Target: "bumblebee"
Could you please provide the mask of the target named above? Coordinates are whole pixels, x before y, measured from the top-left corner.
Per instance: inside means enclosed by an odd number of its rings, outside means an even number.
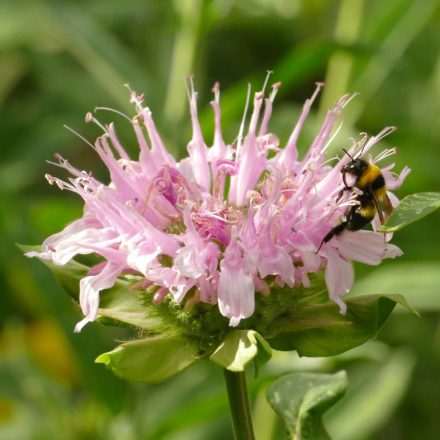
[[[351,191],[355,188],[363,192],[355,197],[356,204],[349,207],[345,214],[340,218],[339,222],[323,239],[318,249],[318,252],[323,244],[328,242],[335,236],[339,235],[345,230],[356,231],[361,229],[372,221],[377,213],[381,224],[384,224],[387,218],[391,214],[393,207],[388,197],[384,178],[379,167],[361,158],[354,158],[345,150],[343,151],[350,157],[351,161],[344,165],[341,170],[343,181],[345,186],[341,191],[338,197],[341,198],[343,192],[348,190]],[[347,174],[355,178],[351,186],[348,185],[346,180]]]

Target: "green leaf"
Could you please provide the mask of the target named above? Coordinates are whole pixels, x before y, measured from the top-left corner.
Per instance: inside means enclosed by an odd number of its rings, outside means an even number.
[[[286,317],[290,321],[278,324],[282,328],[284,332],[269,340],[271,347],[278,350],[297,350],[299,355],[312,357],[331,356],[341,353],[358,346],[375,337],[391,313],[397,303],[417,314],[401,295],[365,295],[346,299],[347,311],[345,315],[340,314],[339,307],[332,303],[316,304],[305,304],[296,310],[294,317]]]
[[[112,288],[105,290],[100,293],[100,305],[98,313],[98,321],[104,324],[114,325],[123,323],[145,329],[153,330],[161,327],[161,320],[156,317],[152,317],[148,316],[149,309],[138,297],[138,293],[132,289],[132,283],[124,280],[118,279]],[[74,260],[71,260],[63,266],[58,266],[47,260],[41,260],[51,271],[60,284],[75,301],[79,301],[79,281],[86,276],[90,268],[89,267]],[[19,245],[20,249],[26,252],[33,251],[40,251],[40,246],[31,246]]]
[[[342,371],[334,374],[292,373],[278,380],[267,390],[267,397],[271,406],[284,421],[288,430],[290,438],[297,440],[325,440],[330,438],[324,427],[321,418],[325,411],[337,402],[345,393],[347,386],[346,372]]]
[[[121,344],[113,350],[109,352],[101,354],[95,361],[97,363],[103,363],[116,375],[121,378],[132,381],[141,382],[155,383],[163,381],[177,374],[199,359],[197,349],[191,345],[185,340],[178,336],[157,336],[125,343]]]
[[[210,360],[216,363],[230,371],[235,372],[244,371],[245,367],[252,361],[256,369],[256,373],[258,373],[258,368],[268,361],[271,357],[271,348],[267,341],[258,333],[253,330],[234,330],[229,332],[225,339],[210,357]]]
[[[440,208],[440,193],[432,192],[427,192],[423,193],[418,193],[410,195],[404,198],[394,210],[388,220],[386,224],[381,227],[378,231],[385,232],[394,232],[430,214],[439,208]]]
[[[379,286],[382,293],[386,294],[398,291],[419,311],[440,311],[440,297],[439,293],[440,279],[440,263],[433,261],[418,261],[416,262],[395,262],[391,265],[378,268],[355,283],[350,295],[360,295],[371,291]]]

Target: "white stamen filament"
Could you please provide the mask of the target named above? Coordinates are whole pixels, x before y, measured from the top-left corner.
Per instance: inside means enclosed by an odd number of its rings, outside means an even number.
[[[237,160],[240,156],[240,152],[242,143],[244,128],[246,120],[250,98],[251,92],[251,85],[250,83],[248,84],[246,101],[243,115],[241,123],[237,140],[236,158]]]
[[[94,112],[101,111],[107,111],[115,113],[121,116],[127,120],[131,123],[131,118],[129,117],[125,114],[115,109],[107,107],[95,107]]]
[[[66,125],[64,125],[64,129],[65,128],[74,134],[83,141],[87,144],[93,149],[95,149],[95,146],[84,137],[77,132],[73,129],[70,127]]]
[[[87,112],[85,120],[87,124],[88,123],[92,122],[96,125],[106,134],[108,134],[108,130],[107,129],[100,121],[95,118],[91,112]]]
[[[397,152],[397,150],[394,146],[393,148],[387,149],[386,149],[377,155],[372,161],[374,163],[381,161],[388,157],[395,155]]]
[[[273,73],[273,71],[269,70],[268,69],[266,75],[261,92],[262,93],[264,94],[266,86],[267,86],[268,82],[268,81],[270,77]]]
[[[331,136],[330,138],[322,149],[320,153],[321,156],[325,151],[326,151],[329,146],[334,140],[338,134],[343,125],[343,121],[341,121],[339,125]]]

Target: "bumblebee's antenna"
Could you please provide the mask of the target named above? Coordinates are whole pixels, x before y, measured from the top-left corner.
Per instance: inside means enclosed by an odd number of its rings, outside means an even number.
[[[344,154],[348,154],[346,155],[352,160],[354,160],[352,156],[349,154],[347,150],[343,148],[342,150],[346,153]]]

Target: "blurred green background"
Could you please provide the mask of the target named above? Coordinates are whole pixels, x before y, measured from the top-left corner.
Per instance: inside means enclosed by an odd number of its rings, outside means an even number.
[[[81,214],[81,203],[76,197],[47,185],[43,174],[59,172],[45,162],[57,151],[81,168],[107,178],[93,151],[63,127],[65,123],[91,140],[99,134],[98,128],[84,123],[84,115],[98,106],[107,106],[132,114],[125,82],[144,95],[170,150],[182,157],[190,134],[184,79],[194,72],[204,131],[208,140],[212,139],[210,88],[217,79],[221,84],[226,140],[235,138],[244,103],[248,80],[258,89],[268,68],[275,72],[271,79],[283,82],[275,107],[271,129],[285,141],[305,100],[313,91],[315,81],[326,81],[326,88],[308,123],[300,146],[305,149],[326,108],[341,94],[353,90],[361,93],[346,109],[344,127],[334,144],[336,150],[346,146],[348,138],[364,131],[373,135],[389,124],[400,129],[385,141],[398,146],[397,171],[408,165],[413,171],[397,195],[440,190],[439,114],[440,82],[440,9],[438,0],[216,0],[80,0],[0,0],[0,129],[1,149],[0,176],[1,219],[0,396],[0,439],[223,439],[231,437],[221,371],[207,362],[201,362],[165,384],[144,386],[122,382],[92,361],[99,354],[115,345],[112,339],[129,337],[121,330],[88,325],[80,335],[71,333],[79,313],[42,263],[24,258],[14,243],[37,244]],[[249,378],[255,404],[258,439],[282,438],[282,429],[264,400],[264,388],[276,375],[294,370],[333,371],[346,368],[351,382],[347,396],[328,414],[326,423],[335,440],[392,439],[437,439],[440,431],[440,216],[439,212],[398,233],[394,240],[406,254],[398,260],[384,263],[379,268],[357,267],[355,293],[402,293],[421,314],[421,320],[402,312],[393,314],[379,340],[332,359],[299,359],[293,354],[277,354],[257,379]],[[134,158],[137,148],[127,123],[115,115],[104,113],[97,115],[105,122],[115,119],[119,135]]]

